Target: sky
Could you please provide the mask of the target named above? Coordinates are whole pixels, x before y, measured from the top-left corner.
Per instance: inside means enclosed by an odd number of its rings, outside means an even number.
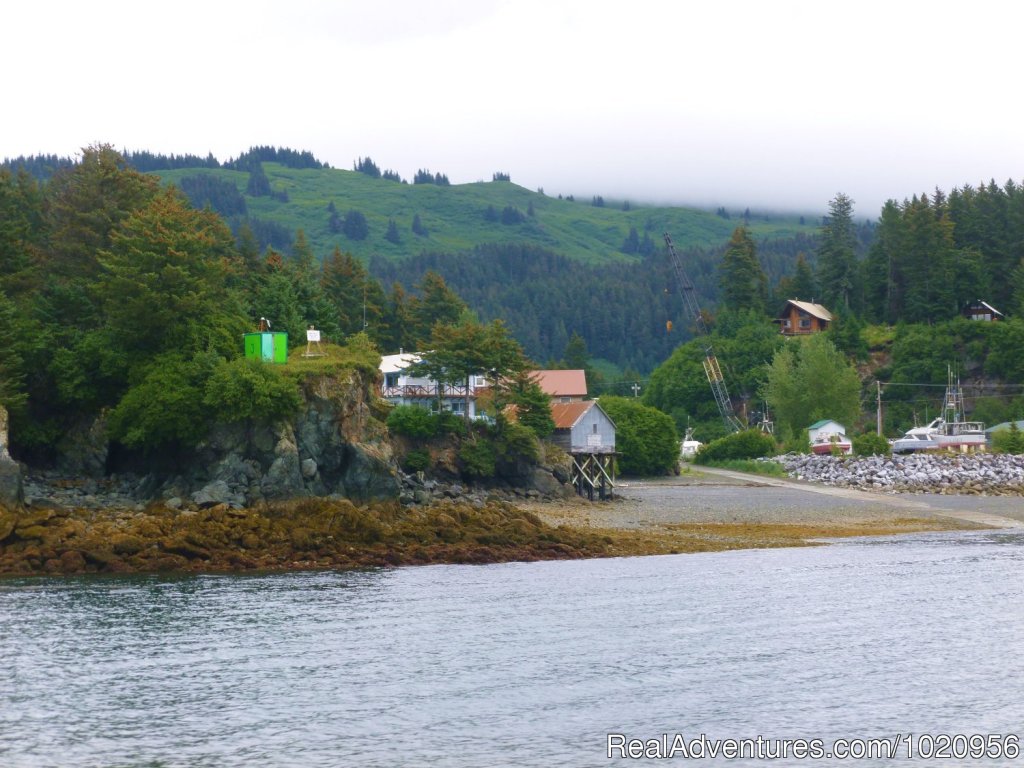
[[[1024,180],[1023,102],[1019,87],[1024,4],[978,0],[969,4],[934,0],[859,0],[855,2],[520,0],[266,0],[151,3],[134,0],[36,0],[5,4],[0,52],[5,119],[0,124],[0,158],[41,153],[73,156],[94,143],[163,153],[235,156],[254,144],[309,150],[333,167],[348,168],[361,156],[410,179],[420,167],[446,174],[453,184],[490,180],[494,171],[508,172],[514,183],[554,195],[762,210],[822,212],[839,191],[854,199],[856,216],[875,219],[884,201],[989,181]]]

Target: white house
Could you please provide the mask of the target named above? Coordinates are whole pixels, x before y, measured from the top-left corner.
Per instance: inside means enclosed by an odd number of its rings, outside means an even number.
[[[436,410],[439,402],[442,410],[464,415],[468,401],[469,418],[477,419],[476,402],[478,396],[488,390],[488,384],[483,376],[470,376],[468,391],[465,384],[441,384],[429,378],[413,376],[406,369],[423,359],[418,353],[401,353],[382,356],[379,368],[382,374],[381,397],[394,405],[413,405]]]

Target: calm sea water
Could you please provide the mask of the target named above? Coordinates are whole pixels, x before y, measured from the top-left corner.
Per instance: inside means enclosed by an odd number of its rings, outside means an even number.
[[[605,755],[608,732],[644,740],[679,733],[688,738],[870,738],[923,733],[1019,733],[1024,723],[1024,538],[1018,533],[957,533],[846,541],[822,548],[491,566],[439,566],[365,572],[247,576],[91,578],[0,581],[0,766],[591,766],[630,763]],[[963,759],[920,763],[962,765]]]

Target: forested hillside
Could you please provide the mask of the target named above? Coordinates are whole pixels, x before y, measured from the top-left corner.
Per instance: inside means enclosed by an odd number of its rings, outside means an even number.
[[[360,157],[352,170],[331,170],[309,153],[261,146],[223,163],[211,157],[122,154],[101,145],[86,150],[80,163],[52,156],[17,159],[0,172],[0,401],[11,407],[25,446],[51,447],[67,425],[84,414],[110,408],[115,430],[132,408],[212,376],[216,359],[231,360],[237,333],[264,315],[298,339],[310,323],[337,340],[364,331],[382,351],[419,347],[437,319],[454,322],[470,308],[481,320],[502,319],[536,362],[559,361],[572,346],[577,363],[604,361],[642,380],[691,337],[693,328],[666,257],[662,232],[671,233],[721,351],[719,357],[736,400],[756,408],[764,370],[778,343],[772,320],[784,298],[817,299],[838,317],[831,334],[837,346],[855,358],[867,355],[866,324],[951,323],[968,301],[985,299],[1010,318],[1024,313],[1024,190],[1014,182],[968,186],[886,203],[876,223],[865,223],[848,197],[837,193],[823,219],[646,207],[599,197],[581,201],[524,189],[500,171],[490,181],[453,186],[443,173],[421,169],[410,183]],[[1011,377],[1016,322],[986,336],[959,327],[945,334],[965,341],[953,350],[933,335],[927,343],[978,376]],[[696,346],[686,345],[686,386],[672,386],[658,406],[683,419],[712,419]],[[872,359],[906,387],[917,377],[906,339],[924,339],[899,326]],[[942,367],[930,356],[929,382]]]

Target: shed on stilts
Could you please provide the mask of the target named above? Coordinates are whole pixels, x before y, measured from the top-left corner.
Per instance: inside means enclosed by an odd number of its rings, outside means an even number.
[[[613,498],[615,483],[615,425],[595,400],[565,403],[553,403],[551,408],[556,430],[551,440],[568,453],[573,461],[571,481],[578,494],[586,496],[592,500],[596,497],[602,500]]]

